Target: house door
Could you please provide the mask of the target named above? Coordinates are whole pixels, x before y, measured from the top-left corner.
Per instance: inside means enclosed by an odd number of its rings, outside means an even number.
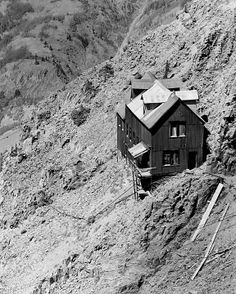
[[[196,167],[197,165],[197,152],[193,151],[195,152],[189,152],[188,161],[188,169],[190,169],[190,170]]]

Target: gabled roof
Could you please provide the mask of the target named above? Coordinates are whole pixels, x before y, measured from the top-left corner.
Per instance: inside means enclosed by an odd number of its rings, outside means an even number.
[[[127,106],[131,111],[133,113],[137,116],[137,118],[141,119],[144,115],[143,108],[143,101],[142,94],[139,95],[133,99],[130,103],[127,104]]]
[[[123,120],[125,119],[125,111],[126,103],[127,105],[130,101],[131,97],[131,88],[129,88],[125,91],[123,100],[121,104],[117,107],[116,111]]]
[[[197,90],[185,90],[183,91],[177,91],[175,92],[178,97],[181,98],[182,101],[198,101],[199,99]]]
[[[167,101],[156,108],[149,113],[141,119],[141,122],[149,129],[153,128],[164,115],[171,110],[174,105],[179,102],[180,103],[181,103],[193,113],[194,113],[197,118],[204,124],[205,122],[200,116],[189,107],[174,93],[172,93],[169,97]]]
[[[168,89],[174,89],[179,88],[181,89],[183,85],[182,80],[178,78],[173,78],[169,79],[160,79],[159,81]]]
[[[137,89],[146,90],[152,87],[154,83],[154,81],[147,79],[131,79],[131,86],[133,89]]]
[[[168,100],[164,103],[159,106],[149,113],[144,117],[141,120],[148,129],[150,129],[167,113],[179,100],[180,102],[180,98],[179,98],[175,95],[170,95]]]
[[[166,102],[171,93],[171,91],[170,91],[165,87],[157,80],[156,80],[153,86],[143,94],[143,100],[145,104],[154,103],[156,103],[157,104]]]
[[[142,80],[146,80],[155,81],[156,79],[155,75],[153,73],[149,71],[147,71],[143,76],[141,79]]]

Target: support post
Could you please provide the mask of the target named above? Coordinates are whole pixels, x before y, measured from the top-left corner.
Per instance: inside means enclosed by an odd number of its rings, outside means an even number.
[[[132,173],[133,183],[134,197],[136,201],[136,190],[135,181],[135,177],[134,168],[132,164]]]

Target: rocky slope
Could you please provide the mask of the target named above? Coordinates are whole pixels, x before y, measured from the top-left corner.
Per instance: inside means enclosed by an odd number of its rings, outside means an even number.
[[[205,266],[194,281],[189,280],[203,256],[205,249],[210,240],[217,221],[226,203],[230,202],[230,208],[223,226],[216,240],[212,255],[234,244],[235,208],[235,123],[233,116],[235,109],[235,34],[234,1],[207,1],[192,0],[188,7],[188,12],[183,11],[173,23],[158,28],[139,41],[130,45],[112,60],[103,63],[87,71],[78,78],[42,101],[23,128],[21,146],[4,156],[1,175],[0,188],[1,251],[0,286],[2,293],[181,293],[235,293],[235,250],[230,250]],[[197,89],[200,95],[199,112],[208,117],[207,126],[211,132],[208,142],[212,153],[208,163],[190,173],[186,172],[176,176],[164,179],[153,187],[152,196],[139,201],[133,199],[130,169],[121,158],[117,162],[115,109],[121,100],[131,74],[137,71],[153,70],[158,77],[163,77],[166,61],[170,64],[169,76],[182,77],[186,86]],[[198,224],[205,207],[220,179],[216,176],[207,174],[210,168],[214,171],[224,171],[232,176],[223,175],[225,188],[215,207],[206,227],[194,243],[187,242]]]
[[[90,0],[76,1],[66,1],[62,0],[56,1],[48,0],[40,1],[36,0],[32,1],[8,0],[0,3],[0,85],[1,89],[0,98],[0,121],[6,112],[17,121],[25,111],[21,106],[33,104],[54,91],[62,87],[86,69],[104,60],[114,56],[127,33],[129,25],[139,10],[141,0],[125,1],[121,0],[111,1]]]
[[[9,143],[17,141],[19,135],[15,136],[16,130],[1,137],[4,132],[14,129],[24,115],[29,117],[32,109],[28,106],[34,104],[54,91],[60,88],[80,74],[86,69],[114,56],[123,41],[123,48],[128,41],[140,39],[148,30],[161,24],[173,21],[176,13],[183,6],[186,1],[171,1],[164,2],[160,0],[143,2],[139,0],[129,1],[118,0],[112,1],[89,0],[77,1],[67,1],[63,0],[55,1],[50,0],[38,1],[5,0],[1,2],[0,7],[0,91],[0,140],[2,144],[1,152],[5,150]],[[10,138],[5,140],[6,136]]]
[[[148,31],[162,25],[170,23],[176,19],[176,15],[179,11],[183,10],[187,11],[188,0],[152,0],[150,1],[146,1],[140,10],[138,14],[131,23],[128,33],[121,46],[120,49],[122,49],[132,42],[136,41],[147,34]]]

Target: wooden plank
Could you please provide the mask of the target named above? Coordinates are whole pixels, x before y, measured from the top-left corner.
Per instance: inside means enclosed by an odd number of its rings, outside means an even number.
[[[206,250],[205,255],[202,261],[192,276],[191,279],[192,280],[196,277],[198,273],[201,269],[206,261],[209,254],[210,253],[214,242],[217,234],[221,225],[226,214],[229,207],[229,203],[228,203],[225,208],[219,222],[217,226],[214,234]]]
[[[224,185],[220,183],[217,188],[207,208],[207,209],[203,215],[203,216],[196,230],[191,239],[192,243],[196,238],[197,236],[204,226],[210,214],[212,209],[215,204],[216,201],[222,190],[223,186]]]
[[[135,180],[135,174],[133,164],[132,166],[132,171],[133,185],[134,197],[136,201],[136,193]]]

